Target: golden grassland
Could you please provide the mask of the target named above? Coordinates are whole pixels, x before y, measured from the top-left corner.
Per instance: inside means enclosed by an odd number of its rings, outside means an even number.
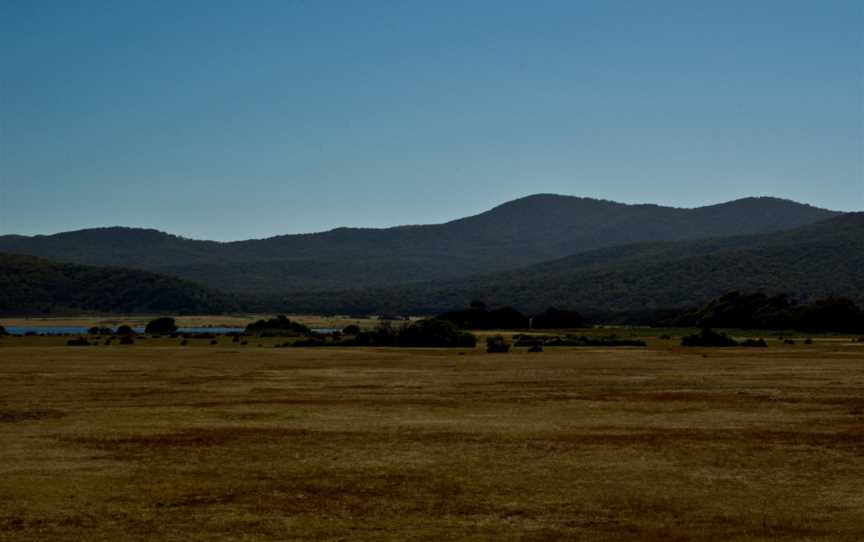
[[[864,344],[838,341],[772,346],[766,349],[684,349],[656,339],[643,349],[548,348],[542,353],[487,354],[481,350],[440,350],[240,347],[222,337],[217,345],[188,348],[164,339],[141,341],[132,346],[66,347],[60,338],[0,338],[0,540],[393,540],[863,540],[864,528]]]

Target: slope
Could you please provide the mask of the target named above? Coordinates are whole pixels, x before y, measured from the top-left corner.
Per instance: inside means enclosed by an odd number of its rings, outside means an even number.
[[[480,299],[494,305],[512,305],[523,310],[534,312],[553,306],[574,308],[596,313],[653,311],[668,308],[688,307],[706,302],[731,290],[762,291],[769,293],[788,293],[803,302],[834,295],[847,297],[864,304],[864,213],[850,213],[818,223],[779,233],[688,241],[640,243],[592,251],[512,271],[358,293],[342,292],[307,294],[296,293],[282,298],[282,302],[294,310],[328,310],[430,313],[467,305],[471,300]]]
[[[0,254],[0,314],[17,315],[51,314],[77,312],[90,312],[194,314],[217,313],[239,310],[240,305],[236,299],[190,282],[145,271],[87,266],[53,262],[29,256]]]
[[[649,205],[631,205],[596,199],[543,194],[513,200],[481,214],[441,224],[375,229],[340,228],[326,232],[224,243],[192,240],[152,230],[124,228],[102,228],[44,236],[0,236],[0,251],[25,254],[66,262],[136,268],[170,274],[228,291],[261,294],[299,290],[358,289],[465,276],[507,270],[594,249],[642,241],[695,239],[707,237],[765,233],[792,228],[838,215],[834,212],[775,198],[750,198],[694,209],[686,209]]]

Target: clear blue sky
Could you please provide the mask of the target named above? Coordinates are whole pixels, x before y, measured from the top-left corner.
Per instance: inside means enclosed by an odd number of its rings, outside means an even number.
[[[864,123],[864,3],[860,0],[549,1],[413,0],[144,1],[0,0],[0,232],[34,234],[109,225],[151,227],[191,237],[226,240],[323,230],[338,226],[377,226],[439,222],[476,213],[518,196],[546,192],[690,207],[753,195],[774,195],[841,210],[864,210],[862,127]]]

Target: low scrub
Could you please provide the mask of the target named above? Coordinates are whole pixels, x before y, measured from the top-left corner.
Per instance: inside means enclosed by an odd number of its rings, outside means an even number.
[[[150,321],[146,326],[144,332],[147,334],[171,334],[177,331],[177,326],[174,318],[168,317],[161,317]]]
[[[505,353],[509,352],[510,348],[510,344],[505,341],[504,337],[500,336],[495,336],[487,338],[487,353]]]
[[[604,337],[591,337],[584,335],[575,335],[555,336],[543,335],[539,336],[523,335],[517,335],[513,337],[516,341],[514,345],[518,347],[532,347],[536,346],[547,347],[558,347],[562,346],[577,347],[643,347],[648,345],[645,341],[634,339],[624,339],[620,338],[615,335],[611,335]]]
[[[284,315],[280,315],[275,318],[264,320],[263,319],[247,325],[245,332],[266,337],[285,336],[308,336],[312,334],[311,329],[304,325],[297,322],[292,321]]]
[[[729,347],[738,346],[739,343],[724,333],[719,333],[705,327],[700,333],[686,336],[682,338],[681,345],[689,347]]]
[[[356,333],[353,339],[335,340],[328,340],[322,337],[314,337],[307,339],[295,341],[292,346],[318,347],[331,346],[376,346],[399,347],[455,347],[473,348],[476,344],[476,336],[460,330],[450,322],[442,320],[431,318],[393,328],[389,323],[382,323],[375,330]]]

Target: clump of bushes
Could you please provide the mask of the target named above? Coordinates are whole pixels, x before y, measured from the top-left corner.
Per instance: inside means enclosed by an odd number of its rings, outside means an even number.
[[[253,334],[263,336],[308,336],[312,334],[311,330],[306,326],[297,322],[292,321],[284,315],[280,315],[275,318],[265,320],[261,320],[248,324],[245,330],[246,334]]]
[[[91,344],[86,338],[82,337],[67,340],[67,346],[90,346]]]
[[[498,335],[496,336],[488,337],[486,341],[487,343],[487,353],[505,353],[509,352],[510,348],[510,344],[506,342],[503,336]]]
[[[784,294],[770,296],[763,293],[743,293],[735,291],[728,293],[700,308],[688,311],[665,322],[669,325],[751,329],[793,329],[805,332],[815,332],[826,331],[859,333],[864,329],[864,312],[851,300],[846,298],[832,297],[805,304],[796,304]]]
[[[387,322],[382,322],[376,329],[369,331],[360,331],[351,339],[341,339],[335,335],[331,341],[321,336],[295,341],[292,346],[304,346],[308,347],[325,346],[371,346],[396,347],[474,347],[476,343],[476,337],[470,333],[462,331],[450,322],[433,318],[429,318],[397,327],[394,327]]]
[[[88,335],[110,335],[114,334],[114,330],[108,327],[103,327],[93,326],[88,329]]]
[[[581,314],[575,311],[559,309],[554,307],[550,307],[544,312],[534,316],[531,320],[531,327],[535,329],[559,329],[583,327],[586,323]]]
[[[147,334],[173,334],[178,330],[174,318],[166,317],[161,317],[150,321],[146,326],[144,332]]]
[[[512,307],[505,307],[489,310],[484,303],[474,301],[468,309],[450,311],[436,317],[437,319],[449,321],[461,329],[521,329],[529,327],[529,318]]]
[[[694,347],[727,347],[738,346],[739,343],[724,333],[718,333],[708,328],[703,328],[700,333],[686,336],[682,338],[681,346]]]
[[[134,340],[132,336],[130,335],[125,335],[123,336],[122,336],[119,342],[122,345],[130,345],[134,344]]]
[[[356,335],[360,333],[361,329],[358,325],[354,324],[350,324],[350,325],[344,327],[342,331],[343,334],[348,335]]]
[[[421,320],[395,328],[386,324],[380,326],[373,331],[361,332],[356,335],[353,341],[342,341],[341,344],[352,342],[357,345],[370,346],[425,347],[474,347],[476,343],[476,337],[470,333],[462,331],[451,322],[435,318]]]
[[[583,335],[549,336],[551,335],[514,335],[514,346],[519,347],[548,346],[548,347],[563,346],[590,347],[643,347],[648,345],[645,341],[633,339],[622,339],[613,334],[605,337],[591,337]]]
[[[133,335],[134,331],[131,327],[131,326],[123,324],[125,325],[119,325],[115,332],[115,334],[120,335]]]

